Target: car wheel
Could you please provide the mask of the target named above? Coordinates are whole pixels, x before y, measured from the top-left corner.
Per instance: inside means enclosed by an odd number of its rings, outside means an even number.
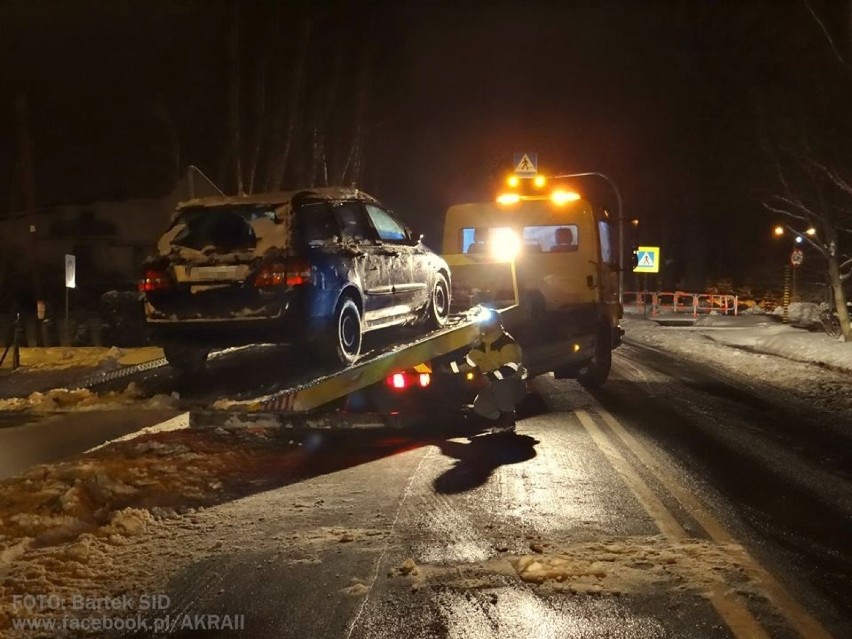
[[[360,354],[362,339],[361,316],[355,301],[348,297],[341,300],[338,305],[331,325],[328,339],[323,341],[326,351],[326,359],[328,363],[349,365],[355,362]]]
[[[170,365],[184,372],[195,373],[204,371],[210,350],[201,348],[174,343],[163,345],[164,356]]]
[[[427,326],[431,329],[443,327],[446,323],[450,313],[450,305],[451,301],[450,297],[449,288],[446,278],[443,274],[438,273],[427,310]]]
[[[602,324],[599,329],[595,346],[594,354],[588,365],[581,369],[577,375],[577,379],[585,388],[596,388],[604,384],[608,377],[611,367],[612,360],[611,337],[611,332],[609,328],[606,324]]]

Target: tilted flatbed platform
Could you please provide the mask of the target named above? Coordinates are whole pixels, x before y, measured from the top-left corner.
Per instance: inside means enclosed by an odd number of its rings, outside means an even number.
[[[328,374],[295,387],[251,400],[230,402],[220,408],[190,411],[190,426],[194,428],[209,428],[235,426],[276,426],[330,429],[329,419],[305,415],[334,401],[383,381],[393,373],[406,370],[465,347],[475,341],[479,334],[478,321],[482,308],[476,307],[465,312],[452,316],[447,326],[409,342],[390,348],[342,370]],[[335,420],[341,427],[355,427],[359,424],[379,424],[378,416],[352,414],[346,419],[335,413]],[[511,314],[518,306],[514,305],[498,310],[501,314]]]
[[[406,424],[413,415],[403,415],[393,411],[373,414],[324,409],[338,400],[381,383],[393,374],[410,370],[422,364],[438,360],[472,345],[480,336],[479,322],[485,303],[490,311],[498,311],[510,333],[518,326],[517,336],[524,352],[524,363],[532,376],[566,366],[579,366],[591,358],[595,348],[595,334],[562,330],[563,316],[536,317],[534,312],[520,305],[515,262],[476,255],[447,255],[447,262],[461,271],[469,265],[472,275],[484,268],[495,281],[492,297],[482,297],[482,290],[474,285],[477,281],[459,277],[462,292],[456,300],[464,309],[452,315],[444,327],[415,339],[368,355],[356,364],[274,393],[245,401],[219,402],[211,409],[190,412],[190,426],[194,428],[277,428],[289,430],[321,430],[360,428]],[[556,340],[540,339],[542,332],[563,334]],[[431,403],[420,412],[427,415],[438,409]],[[441,399],[433,395],[430,399]]]

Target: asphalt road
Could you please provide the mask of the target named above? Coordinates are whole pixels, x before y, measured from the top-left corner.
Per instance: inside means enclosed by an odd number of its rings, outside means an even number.
[[[593,397],[574,382],[539,377],[515,435],[454,437],[435,422],[427,436],[349,433],[314,440],[294,454],[311,456],[291,478],[282,475],[279,487],[218,506],[208,541],[235,549],[193,564],[170,577],[171,615],[242,616],[244,631],[176,630],[167,636],[386,637],[852,637],[852,570],[848,551],[850,535],[849,444],[836,417],[774,395],[758,382],[728,379],[647,349],[627,345],[618,352],[611,381]]]
[[[605,387],[591,395],[574,382],[544,377],[535,380],[515,435],[464,435],[435,420],[422,432],[352,432],[318,436],[282,452],[273,488],[267,480],[251,495],[208,508],[193,516],[192,542],[218,551],[169,574],[169,619],[174,629],[154,636],[195,637],[806,637],[852,637],[852,560],[848,551],[852,519],[848,425],[842,418],[778,395],[758,379],[734,379],[646,348],[626,344],[616,352],[612,376]],[[3,452],[27,440],[32,459],[66,455],[155,418],[114,412],[108,417],[87,414],[54,417],[0,429]],[[238,382],[247,393],[277,356],[275,351],[241,356],[216,365],[212,379],[225,388],[242,361],[253,363],[252,372]],[[241,630],[210,629],[236,620]],[[155,384],[167,388],[168,372],[161,372]],[[156,538],[150,551],[153,570],[158,552]]]

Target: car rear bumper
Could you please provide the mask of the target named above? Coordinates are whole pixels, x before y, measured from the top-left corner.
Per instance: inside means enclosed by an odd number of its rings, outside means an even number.
[[[255,343],[288,343],[320,334],[325,326],[324,318],[310,318],[304,291],[292,290],[261,303],[256,303],[237,309],[231,304],[213,309],[207,308],[201,312],[180,298],[146,301],[145,308],[147,327],[154,343],[166,343],[170,341],[191,342],[195,344],[213,347],[237,346]]]

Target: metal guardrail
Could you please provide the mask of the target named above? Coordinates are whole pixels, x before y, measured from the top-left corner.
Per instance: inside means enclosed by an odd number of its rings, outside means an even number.
[[[135,365],[127,366],[114,370],[98,372],[82,379],[78,384],[80,388],[91,388],[95,386],[138,374],[139,373],[161,367],[166,366],[167,362],[165,358],[160,358]]]
[[[626,292],[624,294],[624,307],[642,308],[644,312],[649,311],[652,318],[663,312],[668,312],[676,314],[691,314],[694,318],[701,314],[708,314],[714,311],[719,313],[738,315],[739,305],[738,296],[734,295],[709,293],[667,292]]]

